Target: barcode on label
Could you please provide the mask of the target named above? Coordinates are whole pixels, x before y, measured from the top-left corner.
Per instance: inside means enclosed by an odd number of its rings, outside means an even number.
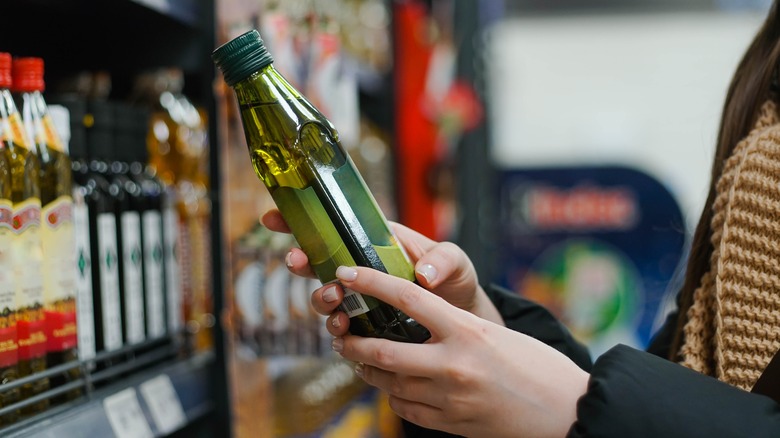
[[[345,288],[344,297],[340,307],[351,319],[351,317],[367,313],[370,309],[363,298],[361,294]]]

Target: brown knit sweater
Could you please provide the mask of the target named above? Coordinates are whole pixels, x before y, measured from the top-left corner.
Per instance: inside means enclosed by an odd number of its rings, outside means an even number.
[[[751,389],[780,346],[780,117],[774,102],[766,102],[762,108],[760,118],[749,135],[737,145],[732,156],[726,161],[722,175],[716,185],[717,196],[713,205],[714,214],[711,225],[713,251],[708,272],[702,277],[701,286],[695,291],[693,304],[688,312],[688,321],[684,328],[685,342],[681,349],[683,365],[745,390]]]

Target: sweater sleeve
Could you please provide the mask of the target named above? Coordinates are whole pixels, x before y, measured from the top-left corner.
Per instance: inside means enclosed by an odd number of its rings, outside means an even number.
[[[740,437],[749,436],[755,438],[780,436],[780,405],[767,397],[747,392],[651,354],[619,344],[600,356],[593,365],[587,391],[577,403],[577,420],[569,431],[569,438],[590,437],[690,437],[699,436]]]

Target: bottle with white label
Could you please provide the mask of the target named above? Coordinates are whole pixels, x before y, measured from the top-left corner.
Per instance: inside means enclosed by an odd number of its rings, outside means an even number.
[[[102,101],[89,101],[84,119],[87,149],[89,160],[88,169],[81,170],[80,165],[74,175],[76,180],[85,189],[83,194],[88,210],[90,253],[93,273],[92,278],[94,318],[95,324],[95,348],[96,352],[117,350],[123,346],[122,317],[120,300],[119,253],[117,239],[117,219],[115,211],[115,201],[111,196],[112,186],[104,176],[108,170],[108,166],[104,161],[93,158],[104,143],[112,141],[113,113],[109,104]]]
[[[45,316],[46,356],[47,367],[53,367],[77,360],[77,351],[75,273],[72,184],[71,163],[66,146],[57,130],[42,93],[44,89],[43,62],[41,58],[27,57],[14,60],[14,88],[21,93],[23,119],[27,134],[33,146],[40,163],[39,185],[41,194],[42,216],[40,231],[43,255],[43,300]],[[52,377],[52,384],[59,385],[65,383],[67,377],[78,378],[78,369],[74,368],[74,376],[57,375]]]
[[[14,241],[12,247],[16,285],[17,323],[17,338],[19,357],[19,373],[21,377],[44,371],[46,367],[46,357],[47,341],[45,332],[43,267],[41,219],[40,162],[34,150],[35,146],[25,130],[21,114],[9,106],[9,130],[14,140],[7,143],[6,153],[11,169]],[[39,394],[49,389],[49,378],[42,378],[22,386],[22,398],[28,398]],[[24,82],[24,74],[20,73],[18,63],[12,64],[14,80],[11,88],[18,93],[22,93]],[[49,401],[45,399],[22,408],[22,414],[32,414],[47,409]]]

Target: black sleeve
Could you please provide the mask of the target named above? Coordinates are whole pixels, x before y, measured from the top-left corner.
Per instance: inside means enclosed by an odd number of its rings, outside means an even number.
[[[532,337],[562,352],[584,370],[589,370],[591,366],[591,359],[589,353],[585,347],[574,339],[570,333],[547,309],[512,292],[498,286],[491,285],[485,288],[487,294],[496,307],[503,318],[508,328]],[[444,432],[423,428],[403,420],[404,437],[409,438],[447,438],[456,436]]]
[[[577,420],[569,432],[569,438],[590,437],[666,437],[768,437],[780,437],[780,405],[767,397],[747,392],[648,353],[625,346],[619,345],[600,356],[593,366],[586,394],[577,403]]]

